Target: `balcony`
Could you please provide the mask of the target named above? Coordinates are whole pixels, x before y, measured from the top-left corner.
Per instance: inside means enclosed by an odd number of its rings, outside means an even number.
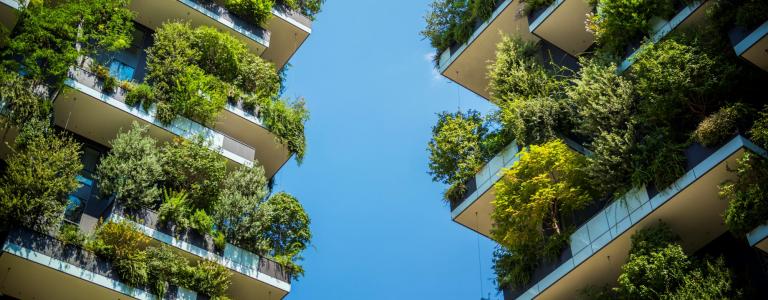
[[[657,19],[653,28],[652,32],[648,38],[650,42],[656,43],[660,41],[669,34],[675,30],[689,28],[701,23],[706,20],[706,10],[714,1],[703,0],[693,2],[683,7],[669,20]],[[630,49],[629,54],[618,67],[618,72],[621,73],[627,70],[631,67],[638,52],[640,43]]]
[[[115,202],[111,213],[108,218],[114,220],[127,220],[135,224],[140,231],[153,238],[151,243],[169,245],[183,256],[193,260],[209,259],[217,262],[232,271],[232,283],[227,294],[233,299],[281,299],[290,292],[290,277],[278,263],[227,243],[223,251],[215,251],[211,237],[201,235],[192,230],[185,230],[174,235],[172,225],[160,221],[156,212],[149,210],[143,210],[138,212],[128,211]]]
[[[592,11],[593,7],[583,0],[557,0],[549,6],[537,15],[529,25],[530,32],[542,39],[547,41],[566,52],[572,56],[577,57],[586,50],[593,44],[595,39],[594,34],[584,30],[585,16]]]
[[[27,229],[18,228],[10,231],[4,242],[0,258],[0,268],[5,271],[0,274],[0,280],[3,284],[0,288],[0,292],[4,295],[20,299],[82,299],[85,294],[92,299],[120,299],[129,298],[147,300],[158,299],[144,289],[131,287],[121,282],[110,262],[76,246],[64,243],[50,236]],[[192,291],[172,286],[166,295],[166,299],[197,299],[198,295]],[[41,288],[40,282],[45,282],[45,288]]]
[[[176,20],[188,20],[195,27],[203,25],[210,26],[229,33],[243,42],[255,53],[261,55],[270,45],[270,33],[266,30],[243,20],[231,14],[222,6],[212,1],[192,0],[133,0],[130,9],[136,13],[135,20],[145,26],[154,30],[165,22]]]
[[[521,149],[514,141],[481,168],[481,170],[470,181],[468,185],[468,189],[463,200],[455,203],[451,202],[451,216],[454,221],[486,237],[491,238],[491,229],[493,225],[491,214],[493,210],[492,202],[495,198],[495,192],[494,185],[502,176],[503,169],[511,167],[518,159],[517,155]]]
[[[695,251],[720,236],[727,230],[721,220],[728,203],[719,198],[718,184],[736,177],[730,171],[747,149],[765,156],[766,152],[743,137],[737,136],[718,149],[707,149],[694,145],[687,152],[689,164],[687,173],[666,189],[661,191],[645,187],[633,190],[606,206],[577,229],[570,237],[570,246],[566,249],[557,265],[545,266],[547,271],[536,271],[528,288],[515,292],[505,291],[506,297],[521,299],[558,299],[569,298],[588,286],[599,286],[615,283],[621,268],[627,258],[631,243],[631,237],[636,231],[662,220],[671,226],[673,231],[683,237],[681,244],[687,251]]]
[[[487,62],[495,60],[496,45],[501,41],[503,34],[520,37],[525,40],[539,40],[529,30],[529,23],[527,18],[519,17],[520,1],[504,0],[495,10],[490,19],[479,25],[467,42],[462,45],[450,48],[439,54],[438,70],[444,76],[482,97],[489,99],[487,71]]]
[[[269,46],[262,55],[262,57],[274,63],[277,69],[281,70],[295,53],[301,46],[311,33],[312,21],[307,17],[276,5],[272,12],[273,16],[267,23],[265,27],[271,34]]]
[[[734,50],[738,56],[752,63],[762,69],[768,72],[768,21],[767,21],[736,42],[734,44]]]
[[[70,79],[65,82],[68,87],[56,96],[54,104],[54,116],[55,124],[59,126],[103,145],[108,145],[120,130],[128,130],[133,122],[137,122],[142,125],[149,125],[149,134],[159,142],[169,142],[176,136],[191,138],[197,135],[202,135],[210,144],[211,149],[220,153],[227,158],[231,167],[239,165],[252,166],[256,156],[253,148],[219,132],[203,126],[186,118],[179,116],[169,125],[162,124],[155,116],[155,110],[154,106],[147,111],[140,107],[129,106],[124,102],[126,93],[121,88],[116,88],[114,93],[106,94],[101,91],[101,82],[92,74],[80,68],[72,68],[69,74]],[[271,176],[277,170],[272,170]]]

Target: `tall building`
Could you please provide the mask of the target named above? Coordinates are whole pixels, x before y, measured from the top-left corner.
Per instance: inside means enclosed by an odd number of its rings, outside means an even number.
[[[157,142],[158,148],[188,140],[208,148],[226,165],[225,180],[243,168],[263,168],[264,185],[253,189],[272,187],[275,176],[292,157],[303,157],[303,115],[296,115],[293,124],[283,124],[285,115],[269,110],[266,106],[274,104],[290,112],[293,107],[277,99],[283,70],[311,33],[314,16],[323,1],[283,1],[117,0],[100,3],[125,3],[132,14],[130,43],[117,51],[93,53],[71,65],[61,88],[54,87],[48,95],[52,100],[50,120],[56,132],[73,138],[80,146],[82,169],[77,177],[80,186],[68,196],[63,225],[79,228],[80,236],[91,236],[107,223],[126,225],[144,235],[145,245],[181,261],[183,266],[174,271],[152,269],[153,253],[143,249],[141,262],[150,266],[142,271],[126,271],[115,244],[110,255],[103,255],[79,242],[64,241],[56,229],[38,230],[12,223],[2,236],[0,260],[0,299],[154,299],[160,296],[167,299],[283,299],[291,290],[291,279],[297,274],[286,266],[298,252],[279,259],[277,245],[267,245],[264,254],[233,240],[222,226],[232,226],[233,221],[211,220],[206,230],[193,230],[195,219],[186,227],[163,216],[161,202],[174,197],[156,193],[154,203],[145,207],[131,207],[115,195],[104,195],[100,186],[99,169],[118,134],[130,130],[133,123],[145,128],[144,134]],[[214,29],[194,42],[210,48],[198,49],[203,57],[212,50],[208,67],[194,67],[189,76],[204,76],[200,86],[178,86],[176,91],[188,89],[190,97],[199,97],[203,103],[214,102],[214,96],[225,99],[209,121],[199,115],[185,115],[161,100],[131,102],[132,93],[146,82],[156,97],[159,87],[146,77],[152,72],[147,50],[155,46],[155,34],[177,21],[185,38],[195,35],[195,30]],[[33,5],[60,5],[50,2],[26,5],[27,1],[3,0],[0,4],[0,18],[13,39],[26,15],[22,12]],[[5,161],[14,155],[13,145],[20,128],[11,126],[4,129],[2,156]],[[227,59],[263,69],[242,71],[237,79],[225,79],[231,74],[229,67],[216,64]],[[201,284],[215,285],[222,280],[205,271],[201,262],[213,262],[226,278],[223,292]],[[201,187],[214,181],[193,169],[187,176],[201,178]],[[279,126],[299,126],[286,129],[300,131],[298,137],[281,135]],[[210,91],[219,87],[225,85],[236,94],[214,95]],[[256,104],[242,100],[270,88]],[[143,276],[143,280],[126,279],[126,273]],[[202,211],[212,217],[219,208],[213,207]],[[190,195],[198,186],[182,186]],[[29,74],[23,66],[18,72],[23,77]],[[118,13],[108,11],[110,18],[120,18]],[[258,10],[269,15],[248,15]],[[254,217],[252,210],[240,217]],[[172,277],[157,278],[156,272]],[[194,210],[186,208],[191,220]],[[226,70],[215,75],[214,68]],[[155,70],[164,67],[155,61]],[[308,220],[288,220],[308,224]],[[178,44],[191,42],[179,38]],[[75,0],[62,3],[87,3]],[[303,106],[297,113],[305,114]],[[257,86],[249,90],[240,87]],[[81,33],[90,28],[80,28]]]
[[[756,87],[750,76],[764,78],[768,68],[768,10],[764,1],[640,1],[630,8],[628,2],[610,0],[588,1],[579,0],[508,1],[468,1],[465,7],[453,6],[454,12],[442,5],[451,1],[435,1],[427,18],[428,26],[425,34],[437,49],[436,68],[445,77],[506,110],[512,102],[518,114],[511,113],[525,130],[541,129],[549,121],[535,118],[545,115],[510,94],[522,94],[521,98],[535,98],[517,85],[494,93],[494,85],[527,69],[529,75],[538,69],[527,64],[526,57],[514,56],[501,71],[496,63],[510,47],[498,46],[507,35],[518,45],[536,45],[530,57],[552,76],[566,78],[566,85],[548,98],[573,99],[585,77],[580,71],[590,58],[610,52],[616,74],[635,86],[632,99],[643,106],[649,84],[639,83],[654,65],[664,69],[663,76],[676,76],[687,67],[667,64],[678,59],[649,54],[669,40],[682,41],[679,37],[701,34],[698,41],[712,42],[722,40],[728,44],[725,50],[719,48],[710,56],[727,62],[742,71],[734,76]],[[662,185],[652,182],[625,185],[628,191],[592,196],[588,204],[571,212],[554,213],[567,228],[561,236],[565,244],[553,258],[531,253],[536,259],[525,272],[498,274],[504,299],[576,299],[591,287],[614,287],[628,260],[634,234],[661,221],[669,225],[687,254],[696,258],[723,256],[735,279],[750,297],[765,297],[766,268],[765,240],[765,226],[755,226],[746,235],[730,232],[723,217],[730,211],[728,197],[722,196],[719,186],[739,180],[735,170],[747,151],[765,157],[764,142],[758,142],[752,136],[766,124],[754,123],[735,130],[730,127],[724,129],[726,138],[704,145],[695,137],[686,142],[698,127],[683,127],[681,118],[666,126],[683,135],[677,154],[683,161],[670,184]],[[504,232],[513,221],[507,213],[496,211],[495,203],[504,202],[506,210],[527,211],[510,203],[512,198],[533,205],[532,197],[518,185],[514,191],[504,179],[532,146],[543,144],[542,140],[525,143],[511,129],[511,143],[475,167],[474,175],[447,182],[451,186],[448,193],[458,186],[465,188],[454,197],[447,197],[453,221],[501,244],[500,249],[519,243],[516,233]],[[609,147],[596,150],[597,138],[574,129],[589,116],[582,114],[552,138],[564,140],[571,150],[586,158],[588,164],[596,164]],[[696,122],[710,120],[719,107],[742,101],[757,111],[767,103],[764,95],[730,86],[731,90],[713,90],[718,93],[742,93],[705,109],[710,118],[696,117]],[[497,274],[509,258],[508,268],[522,265],[513,250],[507,250],[506,256],[495,256]],[[517,216],[540,224],[537,235],[545,239],[555,235],[545,221],[537,220],[535,215]],[[646,162],[622,155],[616,149],[618,162],[627,162],[635,171]],[[445,134],[446,143],[458,148],[463,143],[483,147]],[[619,85],[609,93],[595,91],[586,98],[600,108],[598,96],[617,92]],[[645,141],[640,133],[629,139],[634,147],[643,146]],[[621,9],[638,13],[633,17],[642,19],[640,25],[627,14],[621,15]],[[694,53],[667,52],[676,57],[688,54],[699,57],[705,50]],[[467,145],[457,156],[474,154],[474,149]],[[626,178],[615,177],[603,182],[631,182]],[[648,121],[640,124],[651,129],[662,126]],[[430,166],[432,175],[441,171],[431,166],[442,162],[433,159]],[[695,115],[687,108],[681,108],[680,116]],[[676,166],[663,164],[657,171],[672,170]],[[659,98],[675,92],[672,84]],[[532,75],[519,81],[536,81],[539,77]],[[683,97],[698,97],[688,88]],[[441,147],[435,137],[429,147]],[[505,187],[503,198],[499,198],[499,187]],[[541,186],[529,185],[527,189],[542,190]],[[734,16],[746,16],[748,10],[755,14],[752,18]],[[601,128],[602,133],[612,133],[611,128]],[[615,169],[608,163],[604,173]],[[613,115],[624,113],[606,108]],[[768,214],[755,216],[767,221]],[[642,113],[635,111],[630,118],[635,118]],[[601,182],[587,181],[593,187]],[[512,126],[502,120],[501,127]],[[433,157],[442,155],[432,149]],[[686,78],[698,85],[697,79]]]

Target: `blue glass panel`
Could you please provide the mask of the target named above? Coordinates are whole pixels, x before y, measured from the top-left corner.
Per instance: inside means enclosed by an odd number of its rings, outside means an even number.
[[[117,60],[113,60],[110,64],[109,68],[110,70],[110,75],[116,78],[116,79],[124,81],[131,80],[133,77],[135,70],[134,68],[122,62]]]
[[[68,198],[68,202],[67,206],[65,210],[65,219],[75,223],[79,223],[84,207],[84,203],[80,198],[70,195]]]

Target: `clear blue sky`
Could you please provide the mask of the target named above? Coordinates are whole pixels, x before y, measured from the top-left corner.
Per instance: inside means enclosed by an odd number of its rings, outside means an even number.
[[[493,243],[480,236],[480,261],[478,261],[478,235],[450,220],[449,208],[441,199],[443,186],[433,182],[426,172],[428,155],[426,149],[438,111],[456,110],[460,97],[462,109],[471,108],[484,112],[492,110],[492,105],[435,73],[429,56],[433,49],[419,35],[430,0],[385,1],[363,0],[350,1],[328,0],[313,27],[312,35],[291,61],[293,65],[288,74],[286,96],[307,98],[312,120],[307,123],[308,153],[302,166],[298,166],[292,161],[278,173],[276,190],[285,190],[299,197],[312,218],[313,244],[305,253],[306,276],[295,282],[287,299],[480,299],[482,278],[484,294],[500,300],[492,282],[493,274],[490,267]]]

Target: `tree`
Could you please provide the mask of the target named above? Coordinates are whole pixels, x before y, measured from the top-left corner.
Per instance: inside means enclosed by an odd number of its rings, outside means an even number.
[[[570,228],[563,218],[589,204],[592,198],[585,182],[583,170],[585,163],[585,158],[571,150],[559,139],[540,145],[534,145],[519,154],[519,160],[510,168],[504,171],[504,175],[495,185],[496,196],[492,216],[495,226],[491,232],[494,238],[504,249],[495,256],[495,263],[500,282],[511,283],[517,287],[525,284],[534,268],[541,260],[550,259],[559,255],[568,240]]]
[[[45,121],[32,119],[21,130],[16,140],[16,147],[7,161],[7,168],[0,181],[0,214],[5,225],[18,224],[37,230],[50,230],[61,222],[67,202],[67,196],[75,191],[80,185],[76,177],[83,167],[79,159],[80,152],[78,144],[70,138],[61,136],[53,131]]]
[[[312,20],[314,20],[316,15],[320,12],[323,4],[325,0],[278,0],[278,4],[279,3],[310,18]]]
[[[100,189],[103,195],[113,195],[125,206],[132,209],[149,208],[159,202],[161,192],[158,185],[163,179],[163,172],[160,151],[156,145],[156,141],[147,135],[148,126],[141,126],[134,122],[130,131],[119,133],[115,139],[110,142],[112,149],[107,156],[102,159],[97,170]]]
[[[764,158],[753,153],[747,152],[738,162],[736,169],[731,171],[736,173],[736,180],[724,183],[720,187],[720,197],[724,200],[728,201],[728,206],[723,216],[725,224],[729,230],[738,236],[742,236],[768,220],[768,200],[765,196],[768,191],[768,161]]]
[[[22,71],[37,84],[46,83],[53,83],[55,89],[62,84],[71,65],[75,65],[79,56],[123,49],[129,47],[132,36],[133,15],[128,7],[130,2],[126,0],[98,0],[94,1],[78,0],[67,0],[63,1],[32,1],[21,9],[19,21],[12,33],[10,42],[5,52],[6,57],[22,58],[20,61],[6,60],[5,64],[17,71]]]
[[[488,67],[489,89],[494,102],[498,103],[517,100],[523,98],[528,98],[554,96],[561,90],[561,83],[552,72],[544,68],[542,59],[539,55],[539,45],[533,42],[525,41],[518,37],[512,37],[504,36],[501,42],[497,45],[495,62]]]
[[[236,239],[243,232],[248,230],[247,225],[240,222],[244,217],[255,213],[259,209],[259,205],[264,201],[269,192],[264,170],[260,164],[256,163],[252,168],[242,166],[225,178],[220,196],[218,202],[214,208],[214,217],[218,223],[218,228],[223,231],[232,239]]]
[[[206,140],[199,135],[190,140],[176,138],[162,149],[161,155],[165,182],[164,186],[173,190],[180,191],[184,190],[188,192],[188,198],[192,208],[211,211],[211,206],[218,198],[222,182],[226,175],[226,160],[218,153],[208,148]]]
[[[19,127],[33,119],[40,119],[48,117],[52,107],[51,101],[46,98],[39,95],[34,92],[34,83],[15,72],[10,71],[0,66],[0,103],[4,104],[2,111],[5,117],[0,120],[7,127],[12,126]]]

